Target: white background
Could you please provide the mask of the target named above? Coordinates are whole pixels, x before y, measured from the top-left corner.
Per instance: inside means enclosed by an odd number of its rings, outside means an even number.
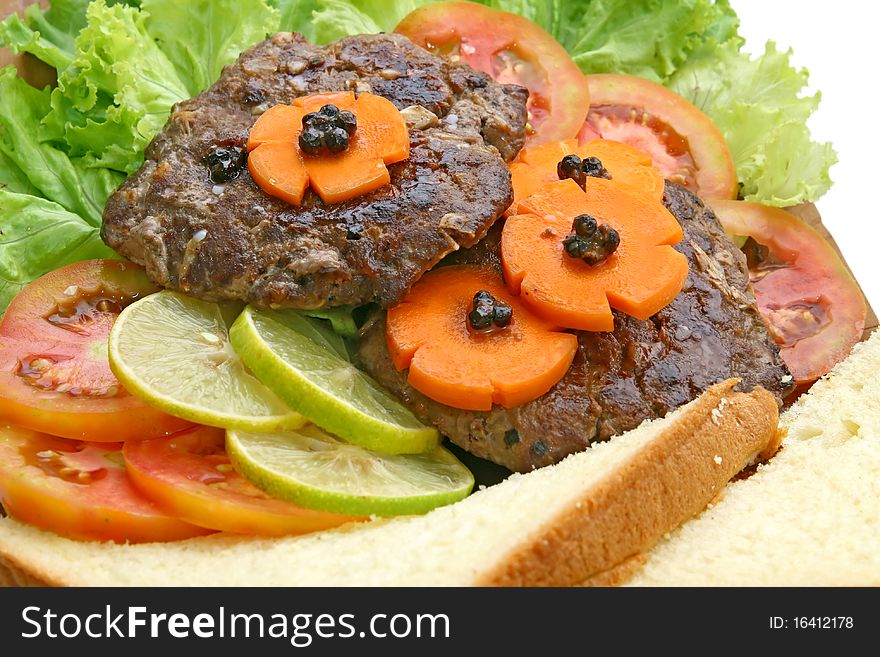
[[[880,140],[880,128],[876,125],[880,108],[880,5],[873,0],[730,0],[741,21],[740,33],[746,38],[746,50],[760,54],[767,40],[772,39],[782,48],[793,48],[793,65],[807,68],[810,73],[810,89],[822,91],[822,101],[809,124],[817,140],[833,142],[840,160],[830,171],[835,185],[816,204],[824,222],[835,238],[873,308],[880,311]]]

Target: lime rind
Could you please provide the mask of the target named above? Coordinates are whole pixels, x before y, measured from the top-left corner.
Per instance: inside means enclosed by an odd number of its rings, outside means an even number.
[[[161,291],[130,305],[120,314],[110,334],[109,351],[111,369],[128,391],[167,413],[198,423],[212,426],[257,431],[269,431],[302,426],[306,421],[253,375],[233,350],[228,336],[229,309],[169,291]]]
[[[473,474],[451,453],[440,445],[431,451],[418,454],[387,454],[375,452],[337,439],[314,425],[309,424],[298,430],[270,433],[227,431],[227,452],[235,468],[257,486],[271,495],[308,508],[352,515],[388,516],[422,514],[440,506],[456,502],[468,496],[474,486]]]
[[[261,311],[248,307],[237,319],[230,332],[232,343],[250,369],[288,404],[314,423],[350,443],[390,454],[417,453],[433,450],[439,443],[439,435],[436,429],[424,425],[375,381],[352,364],[348,358],[343,340],[320,325],[318,321],[309,319],[295,312]]]

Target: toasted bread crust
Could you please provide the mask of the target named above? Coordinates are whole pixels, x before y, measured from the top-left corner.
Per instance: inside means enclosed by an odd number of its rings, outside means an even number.
[[[529,536],[477,583],[492,586],[556,586],[595,580],[602,584],[604,573],[647,550],[665,534],[704,508],[732,476],[738,472],[777,437],[778,409],[772,394],[759,387],[749,394],[732,392],[735,380],[729,380],[708,390],[644,450],[608,476],[600,490],[573,500],[563,512],[547,520],[541,529]]]
[[[571,491],[570,504],[527,534],[506,554],[500,553],[494,563],[475,563],[472,584],[500,586],[580,585],[620,585],[642,565],[644,552],[666,533],[707,505],[727,481],[776,438],[778,411],[773,395],[760,388],[748,394],[734,392],[735,379],[710,388],[696,401],[684,409],[642,449],[613,468],[598,485],[586,490]],[[82,585],[82,577],[67,574],[63,564],[46,568],[46,561],[31,557],[45,550],[41,531],[24,541],[4,541],[4,527],[13,520],[0,522],[0,585]],[[212,541],[195,539],[179,549],[223,550],[224,545],[265,544],[266,539],[229,537]],[[117,554],[108,545],[94,543],[95,556]],[[175,544],[169,544],[169,554],[173,555]]]

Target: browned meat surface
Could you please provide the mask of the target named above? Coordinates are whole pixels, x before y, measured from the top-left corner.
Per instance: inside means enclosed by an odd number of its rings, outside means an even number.
[[[645,322],[617,312],[613,333],[577,332],[580,347],[566,376],[545,395],[514,410],[496,406],[489,412],[472,412],[452,408],[430,400],[406,384],[406,373],[396,372],[385,348],[384,319],[368,330],[358,352],[363,366],[425,420],[431,422],[452,441],[472,453],[520,472],[554,463],[569,454],[633,428],[645,420],[660,417],[691,400],[714,383],[733,377],[742,377],[741,388],[748,390],[761,385],[782,399],[791,389],[791,379],[757,310],[742,253],[724,233],[713,213],[684,188],[667,183],[664,203],[683,226],[685,238],[676,248],[689,259],[690,271],[683,290],[671,304]],[[479,245],[448,258],[449,263],[491,263],[500,268],[498,252],[499,223]]]
[[[209,300],[239,299],[262,306],[308,308],[374,302],[390,305],[446,254],[477,242],[511,202],[512,193],[505,159],[512,159],[522,146],[526,117],[527,90],[515,85],[500,85],[467,66],[437,58],[398,35],[353,36],[322,47],[311,45],[298,35],[281,33],[243,53],[236,64],[226,68],[218,82],[199,96],[175,106],[167,125],[147,149],[145,164],[108,201],[104,216],[103,239],[121,254],[141,264],[157,284]],[[383,95],[412,118],[410,159],[390,167],[391,185],[343,204],[325,205],[310,191],[299,208],[265,195],[245,171],[235,180],[215,187],[202,160],[217,144],[245,146],[251,126],[264,109],[312,93],[350,90]]]

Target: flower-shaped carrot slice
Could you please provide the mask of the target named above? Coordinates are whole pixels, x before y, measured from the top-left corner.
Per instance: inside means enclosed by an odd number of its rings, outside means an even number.
[[[658,170],[653,167],[650,155],[622,142],[598,139],[579,146],[575,138],[523,149],[510,167],[514,196],[514,201],[508,213],[514,214],[517,202],[538,191],[546,184],[558,180],[557,165],[564,156],[574,154],[582,158],[597,157],[615,182],[627,184],[657,199],[661,199],[664,191],[664,179]]]
[[[266,193],[296,205],[300,204],[309,184],[325,203],[339,203],[373,191],[389,183],[390,177],[386,165],[405,160],[409,155],[409,138],[405,121],[391,101],[365,92],[356,97],[351,91],[313,95],[295,99],[293,105],[277,105],[266,111],[252,127],[248,143],[248,167],[253,179]],[[314,155],[303,153],[298,144],[303,116],[328,104],[353,112],[357,119],[357,128],[347,149],[337,154],[322,153]]]
[[[687,259],[671,247],[683,238],[681,226],[659,201],[628,186],[604,179],[587,177],[585,192],[571,179],[548,184],[518,204],[516,215],[507,218],[502,234],[502,260],[507,285],[535,312],[560,326],[590,331],[611,331],[614,327],[611,307],[640,319],[646,319],[671,302],[682,288],[688,272]],[[563,241],[572,231],[573,218],[588,213],[599,223],[606,223],[619,233],[620,243],[616,251],[599,264],[590,265],[565,253]]]
[[[408,382],[416,389],[438,402],[461,409],[488,411],[496,403],[508,408],[519,406],[546,393],[568,370],[578,346],[575,335],[562,332],[550,322],[535,315],[515,296],[506,289],[500,276],[493,269],[470,265],[440,267],[424,275],[401,303],[389,309],[387,316],[387,342],[392,361],[398,370],[409,369]],[[475,293],[484,290],[512,308],[512,319],[506,327],[489,333],[476,332],[467,324]]]

